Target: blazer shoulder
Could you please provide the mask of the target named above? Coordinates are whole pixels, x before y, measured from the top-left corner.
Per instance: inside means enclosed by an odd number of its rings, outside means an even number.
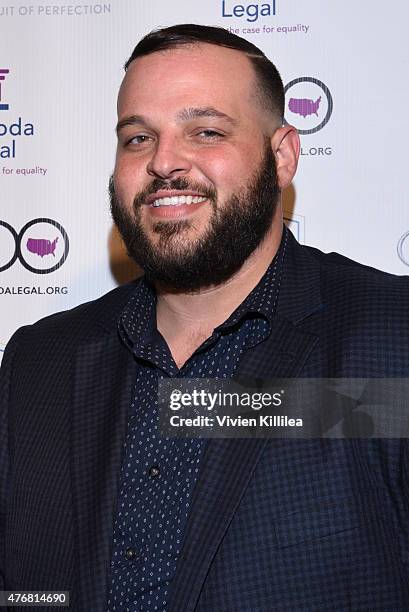
[[[345,291],[350,298],[358,299],[367,303],[381,299],[386,300],[401,307],[409,296],[409,276],[405,275],[401,276],[395,275],[358,262],[335,252],[325,253],[313,247],[305,247],[310,255],[319,262],[321,269],[321,279],[323,287],[329,298],[333,294],[338,297],[339,291]]]
[[[326,325],[333,335],[343,338],[344,343],[349,339],[359,344],[364,337],[370,340],[373,346],[378,345],[383,351],[387,347],[407,356],[409,343],[409,277],[390,274],[352,260],[337,253],[325,254],[308,246],[308,251],[320,264],[320,284],[322,300],[325,305],[323,313]]]
[[[336,253],[326,254],[312,247],[302,247],[305,253],[318,269],[321,304],[321,308],[316,310],[303,323],[304,330],[314,334],[321,339],[314,359],[310,360],[309,366],[314,372],[319,371],[325,361],[333,377],[396,377],[408,375],[409,349],[409,277],[390,274],[362,264]]]

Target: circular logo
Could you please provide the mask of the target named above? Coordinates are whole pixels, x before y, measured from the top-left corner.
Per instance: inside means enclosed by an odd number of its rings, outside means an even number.
[[[398,256],[402,262],[403,263],[407,266],[409,266],[409,241],[407,240],[409,236],[409,230],[408,230],[401,236],[398,242],[397,246],[397,250]]]
[[[4,221],[0,220],[0,273],[8,269],[14,264],[18,256],[18,252],[19,238],[17,233],[11,225]]]
[[[294,125],[301,135],[312,134],[322,129],[328,122],[331,116],[333,109],[333,101],[332,96],[327,86],[321,81],[313,77],[299,77],[289,82],[284,88],[285,96],[285,122]]]
[[[36,218],[25,224],[18,234],[10,224],[0,220],[0,272],[7,270],[19,259],[22,265],[32,273],[41,274],[47,274],[53,272],[62,266],[68,256],[69,248],[69,238],[64,228],[57,222],[48,218]]]

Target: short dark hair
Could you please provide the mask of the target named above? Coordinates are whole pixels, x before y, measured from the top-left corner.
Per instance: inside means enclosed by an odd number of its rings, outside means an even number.
[[[260,49],[250,42],[221,27],[206,26],[195,24],[182,24],[154,30],[141,39],[125,64],[125,71],[127,70],[131,62],[140,57],[159,51],[194,43],[207,43],[237,50],[243,52],[249,59],[254,69],[259,86],[262,104],[282,122],[284,118],[284,100],[285,100],[283,83],[279,73],[275,66]]]

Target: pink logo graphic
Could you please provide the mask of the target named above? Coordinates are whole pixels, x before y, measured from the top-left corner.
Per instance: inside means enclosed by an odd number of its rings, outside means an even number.
[[[5,80],[6,76],[9,72],[9,69],[6,69],[0,68],[0,110],[8,110],[9,108],[9,104],[3,103],[1,102],[2,96],[1,86],[3,81]]]
[[[321,96],[314,101],[311,99],[306,99],[290,98],[288,106],[289,110],[304,117],[314,114],[318,116],[318,111],[320,104],[321,100]]]
[[[58,239],[58,237],[51,241],[47,239],[38,239],[28,238],[27,243],[27,250],[41,257],[51,254],[55,257],[55,250]]]

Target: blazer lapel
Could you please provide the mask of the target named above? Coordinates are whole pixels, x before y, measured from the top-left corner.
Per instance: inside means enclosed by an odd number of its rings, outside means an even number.
[[[135,372],[132,355],[120,340],[116,330],[108,334],[99,330],[98,339],[82,345],[78,353],[75,367],[72,451],[74,517],[78,534],[76,566],[77,577],[73,600],[74,610],[81,610],[105,611],[107,598],[106,594],[114,516],[123,442],[127,421],[127,415]]]
[[[170,612],[194,612],[204,581],[216,552],[233,516],[265,446],[268,439],[210,439],[207,445],[198,484],[195,490],[186,530],[184,547],[172,591]],[[235,375],[243,380],[248,378],[251,386],[264,379],[269,379],[296,376],[318,338],[295,329],[291,323],[281,319],[275,326],[262,355],[258,355],[256,350],[248,352]]]
[[[209,568],[243,495],[268,439],[210,439],[207,445],[199,478],[194,494],[185,535],[184,544],[172,590],[170,612],[194,612]],[[288,243],[279,301],[270,336],[266,341],[246,352],[235,376],[242,380],[248,377],[253,384],[259,380],[297,376],[318,340],[317,336],[303,329],[301,322],[311,314],[323,308],[319,287],[319,264],[299,246],[291,235]]]

